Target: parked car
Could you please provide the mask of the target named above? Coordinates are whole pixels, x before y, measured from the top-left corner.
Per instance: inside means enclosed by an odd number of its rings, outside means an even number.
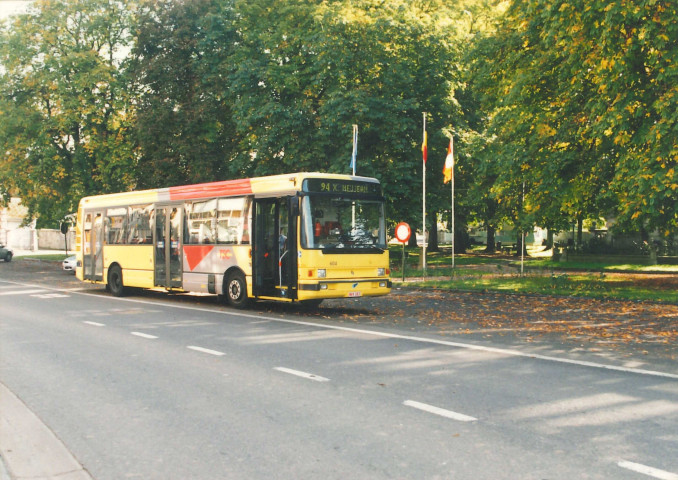
[[[62,267],[64,271],[69,271],[75,273],[76,264],[77,264],[76,256],[74,255],[67,257],[62,263]]]
[[[10,262],[12,259],[13,255],[13,251],[7,247],[3,246],[5,245],[0,245],[0,258],[4,260],[6,262]]]

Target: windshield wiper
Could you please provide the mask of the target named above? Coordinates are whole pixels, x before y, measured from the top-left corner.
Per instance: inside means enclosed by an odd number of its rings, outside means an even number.
[[[336,244],[323,247],[321,251],[324,253],[351,254],[355,253],[357,254],[368,253],[372,253],[376,252],[383,253],[385,249],[375,245],[360,245],[360,244],[348,246],[341,244]]]

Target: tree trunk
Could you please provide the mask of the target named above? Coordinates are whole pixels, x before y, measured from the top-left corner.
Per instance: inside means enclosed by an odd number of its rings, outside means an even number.
[[[491,225],[486,224],[487,238],[487,243],[485,251],[487,253],[494,253],[496,250],[496,243],[495,239],[496,235],[496,229]]]
[[[524,232],[518,232],[517,239],[516,248],[517,246],[515,255],[519,257],[521,256],[521,249],[524,256],[527,257],[526,242],[523,242],[523,241],[525,237],[523,233]]]
[[[546,245],[545,246],[547,250],[553,248],[554,240],[554,236],[552,228],[548,228],[547,231]]]
[[[417,247],[416,230],[412,230],[407,246],[412,247]]]
[[[432,229],[428,231],[429,236],[429,240],[427,250],[431,252],[439,252],[439,248],[438,235],[437,228],[432,228]]]

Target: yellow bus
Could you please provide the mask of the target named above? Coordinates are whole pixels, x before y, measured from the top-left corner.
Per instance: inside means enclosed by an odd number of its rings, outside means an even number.
[[[122,296],[128,287],[155,288],[222,295],[230,305],[243,309],[253,298],[319,304],[323,299],[385,295],[391,288],[383,198],[380,183],[375,178],[319,173],[295,173],[283,175],[224,181],[87,197],[80,201],[77,214],[76,238],[77,260],[76,275],[81,281],[104,284],[114,296]]]

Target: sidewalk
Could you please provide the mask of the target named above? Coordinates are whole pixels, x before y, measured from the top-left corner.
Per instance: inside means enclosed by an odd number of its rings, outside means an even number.
[[[92,478],[48,427],[18,398],[0,382],[0,480],[92,480]]]

